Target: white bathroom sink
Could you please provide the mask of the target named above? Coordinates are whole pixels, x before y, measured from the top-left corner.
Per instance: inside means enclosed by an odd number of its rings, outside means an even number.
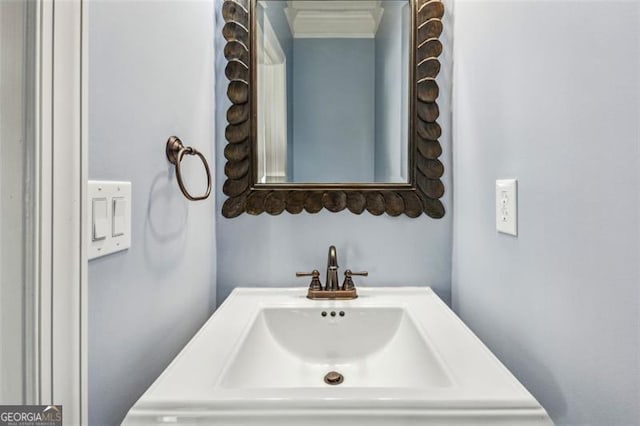
[[[437,296],[428,288],[395,287],[391,288],[359,288],[360,298],[346,301],[308,300],[304,288],[272,289],[237,288],[163,373],[131,409],[123,423],[128,425],[149,424],[291,425],[505,425],[553,425],[544,409]],[[336,385],[325,382],[325,375],[334,372]]]
[[[414,388],[451,386],[451,382],[442,365],[406,310],[400,307],[359,307],[335,309],[321,309],[308,302],[306,307],[297,308],[281,307],[268,307],[261,309],[221,378],[220,385],[225,388],[276,388],[325,387],[324,376],[331,371],[339,372],[344,378],[341,387],[381,388]]]

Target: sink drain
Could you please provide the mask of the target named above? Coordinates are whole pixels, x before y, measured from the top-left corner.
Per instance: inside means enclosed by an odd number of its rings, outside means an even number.
[[[333,385],[337,385],[341,384],[344,380],[344,379],[343,375],[337,372],[333,371],[331,371],[324,376],[324,380],[326,384]]]

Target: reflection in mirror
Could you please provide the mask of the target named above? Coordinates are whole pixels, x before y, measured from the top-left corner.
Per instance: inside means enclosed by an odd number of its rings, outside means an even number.
[[[408,0],[291,0],[259,0],[256,7],[257,115],[256,137],[257,177],[258,183],[407,183],[409,164],[409,78],[411,22],[411,7]]]

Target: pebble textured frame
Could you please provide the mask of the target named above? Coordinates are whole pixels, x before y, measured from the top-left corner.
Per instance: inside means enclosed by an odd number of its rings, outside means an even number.
[[[409,100],[411,114],[409,152],[411,174],[408,184],[257,184],[255,174],[255,119],[256,115],[254,53],[252,49],[254,25],[251,19],[257,0],[224,0],[222,10],[225,25],[222,30],[226,43],[224,54],[227,61],[225,74],[229,81],[227,95],[232,104],[227,113],[225,136],[228,142],[224,150],[226,161],[224,169],[227,178],[223,186],[223,193],[228,197],[221,208],[225,218],[234,218],[245,212],[252,215],[264,213],[278,215],[286,211],[292,214],[304,212],[316,213],[325,208],[333,213],[346,209],[358,215],[366,210],[373,215],[387,214],[393,216],[405,215],[412,218],[425,214],[433,218],[442,218],[446,212],[440,200],[444,193],[444,186],[440,178],[444,172],[444,166],[438,159],[443,152],[439,141],[442,131],[437,122],[439,111],[437,100],[440,91],[435,79],[440,70],[439,58],[443,48],[439,38],[443,30],[444,5],[441,0],[412,0],[413,42],[410,71],[412,84]]]

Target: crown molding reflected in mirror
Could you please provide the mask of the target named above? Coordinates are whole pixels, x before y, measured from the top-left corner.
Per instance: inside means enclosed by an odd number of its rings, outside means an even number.
[[[224,169],[227,179],[223,186],[223,193],[228,197],[222,208],[223,217],[234,218],[245,212],[254,215],[265,213],[276,215],[286,212],[296,214],[303,212],[316,213],[325,208],[333,213],[347,209],[356,215],[366,211],[374,215],[388,214],[392,216],[404,215],[414,218],[425,214],[433,218],[443,218],[445,211],[440,199],[445,192],[441,178],[445,168],[438,159],[442,152],[439,141],[441,129],[437,122],[439,111],[437,101],[439,89],[435,79],[440,70],[439,56],[443,52],[439,38],[443,30],[442,21],[444,6],[441,0],[409,0],[411,29],[409,63],[408,113],[407,182],[395,183],[364,183],[342,182],[304,183],[289,182],[275,183],[261,183],[258,178],[257,131],[258,112],[257,91],[257,55],[255,44],[257,26],[255,16],[256,0],[225,0],[222,9],[225,24],[222,31],[227,43],[223,52],[228,62],[224,72],[229,80],[227,95],[232,104],[227,113],[228,125],[225,132],[227,143],[224,154],[227,161]]]

